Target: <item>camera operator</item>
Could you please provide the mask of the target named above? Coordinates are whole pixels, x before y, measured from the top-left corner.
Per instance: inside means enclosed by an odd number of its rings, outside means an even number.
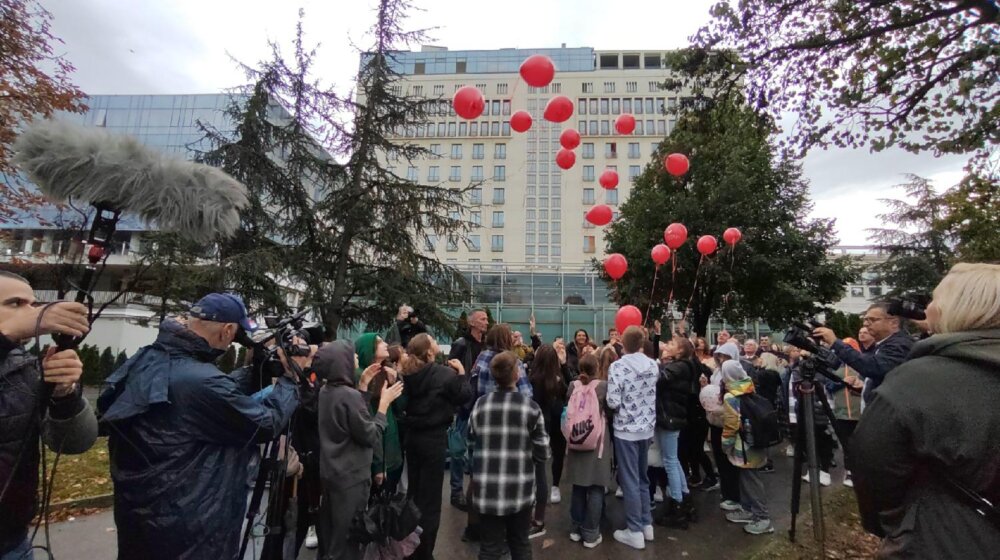
[[[866,404],[872,400],[872,393],[884,380],[887,374],[905,361],[915,343],[901,328],[901,319],[888,313],[889,304],[875,303],[868,308],[863,319],[863,324],[875,341],[863,354],[838,339],[831,329],[824,327],[815,328],[812,334],[821,338],[833,351],[840,360],[855,371],[865,382],[862,399]]]
[[[241,328],[249,333],[253,328],[241,299],[233,294],[212,293],[192,306],[186,324],[172,318],[161,323],[156,343],[141,349],[107,379],[108,386],[97,403],[110,432],[109,447],[115,491],[115,520],[118,529],[118,559],[232,559],[237,555],[241,525],[246,506],[246,483],[251,456],[257,452],[256,444],[277,438],[300,402],[294,374],[285,360],[285,373],[262,399],[251,398],[251,372],[247,367],[226,375],[213,364],[233,343]],[[309,365],[310,357],[292,357],[301,368]]]
[[[878,557],[944,559],[996,558],[1000,547],[1000,515],[996,505],[1000,500],[1000,410],[996,404],[1000,383],[1000,265],[958,263],[951,269],[935,290],[926,314],[933,336],[916,344],[909,360],[892,373],[866,409],[852,438],[850,457],[863,528],[883,538]]]
[[[86,307],[79,303],[63,302],[46,308],[34,307],[35,297],[27,280],[13,273],[0,271],[0,427],[0,506],[0,558],[31,558],[31,544],[28,538],[28,528],[35,514],[40,456],[36,439],[40,430],[45,445],[54,451],[72,454],[82,453],[92,446],[97,436],[97,422],[92,410],[77,388],[77,382],[82,374],[82,364],[74,350],[57,351],[50,347],[42,361],[43,378],[54,386],[45,421],[40,425],[36,407],[39,403],[39,374],[36,358],[23,349],[22,341],[34,336],[57,333],[80,336],[89,331]]]

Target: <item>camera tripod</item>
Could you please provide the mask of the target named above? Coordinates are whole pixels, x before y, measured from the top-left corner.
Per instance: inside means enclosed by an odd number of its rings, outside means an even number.
[[[845,462],[847,454],[846,448],[847,430],[841,428],[835,417],[822,386],[816,382],[816,374],[820,373],[849,391],[843,381],[825,370],[810,358],[800,362],[801,379],[796,389],[798,406],[801,412],[801,425],[794,443],[795,457],[793,471],[791,505],[791,521],[789,531],[790,542],[795,542],[797,517],[800,509],[803,462],[803,454],[808,467],[811,512],[812,511],[814,539],[820,544],[821,554],[825,558],[825,527],[823,516],[819,476],[819,463],[817,455],[815,405],[818,400],[824,414],[834,429],[838,440],[844,450]],[[805,445],[805,454],[801,453]]]

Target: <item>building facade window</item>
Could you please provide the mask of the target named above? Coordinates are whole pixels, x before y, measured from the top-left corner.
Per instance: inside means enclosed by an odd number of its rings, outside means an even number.
[[[595,243],[595,236],[591,235],[583,236],[583,252],[589,254],[595,253],[596,248]]]
[[[495,143],[495,148],[494,159],[506,159],[506,143]]]
[[[493,179],[496,181],[505,181],[506,177],[505,166],[499,165],[494,167]]]
[[[496,93],[501,95],[506,94],[507,94],[508,90],[508,84],[506,83],[497,83]]]
[[[640,144],[637,142],[633,143],[628,143],[628,158],[641,158],[640,149]]]
[[[605,143],[605,157],[611,159],[617,159],[617,142],[611,142],[609,143]]]
[[[505,188],[493,188],[493,195],[492,204],[505,204]]]
[[[438,157],[442,155],[442,153],[441,144],[437,144],[433,143],[431,144],[430,145],[430,150],[431,154]]]
[[[444,93],[444,85],[434,85],[433,92],[434,90],[434,95],[443,95]]]
[[[641,173],[641,167],[637,165],[629,165],[629,179],[633,181],[638,178]]]
[[[439,166],[430,166],[428,170],[428,181],[440,181],[440,176],[439,172],[440,170]]]
[[[615,82],[604,82],[604,93],[614,93],[615,91]]]
[[[483,166],[472,166],[472,175],[471,179],[474,181],[480,181],[484,180],[483,170]]]
[[[591,165],[586,165],[588,166],[583,166],[583,181],[591,181],[591,182],[595,180],[595,167]]]
[[[481,227],[481,211],[470,211],[470,223],[475,227]]]
[[[461,166],[450,166],[449,180],[454,182],[461,181]]]
[[[477,234],[473,234],[468,236],[468,244],[467,244],[469,251],[474,252],[479,252],[481,249],[481,236]]]
[[[593,159],[595,154],[594,147],[594,143],[583,143],[581,150],[581,157],[584,159]]]
[[[484,144],[480,143],[475,143],[472,147],[472,159],[480,159],[478,160],[484,159]]]
[[[586,82],[582,84],[582,93],[593,93],[593,83],[591,82]]]
[[[494,211],[492,215],[492,227],[497,228],[504,228],[504,211]]]
[[[462,159],[462,144],[451,144],[451,159]]]
[[[584,205],[593,205],[595,202],[595,188],[586,188],[582,189],[583,197],[582,201]]]
[[[606,200],[606,204],[611,205],[618,205],[618,189],[606,189],[605,192]]]
[[[406,180],[415,182],[419,180],[418,175],[418,168],[415,166],[408,166]]]
[[[649,81],[648,84],[648,91],[651,92],[656,92],[660,91],[660,82],[656,81]]]
[[[491,251],[496,252],[502,252],[504,249],[504,235],[491,235]]]
[[[482,188],[472,188],[469,192],[470,194],[470,204],[475,205],[482,205]]]
[[[457,239],[453,236],[449,236],[446,246],[446,250],[449,252],[458,252],[458,246]]]
[[[634,93],[637,92],[637,82],[635,81],[628,81],[630,82],[626,82],[626,92],[630,93]]]

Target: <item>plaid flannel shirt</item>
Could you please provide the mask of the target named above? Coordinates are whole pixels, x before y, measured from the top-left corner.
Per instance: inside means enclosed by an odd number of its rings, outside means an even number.
[[[493,392],[497,389],[497,385],[491,374],[490,365],[491,360],[499,353],[489,349],[484,349],[477,358],[471,374],[472,377],[477,380],[477,391],[476,395],[477,399]],[[523,362],[518,361],[518,365],[519,373],[516,387],[518,392],[525,395],[530,399],[533,395],[533,389],[527,375],[526,368]]]
[[[469,442],[476,447],[473,463],[472,506],[481,514],[502,516],[516,513],[532,506],[535,496],[535,464],[547,461],[550,455],[549,442],[541,409],[528,395],[512,390],[498,390],[480,398],[473,409],[469,424]]]

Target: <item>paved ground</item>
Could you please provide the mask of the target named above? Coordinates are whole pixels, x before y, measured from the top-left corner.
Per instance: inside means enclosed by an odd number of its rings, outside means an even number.
[[[791,459],[785,458],[780,447],[775,449],[777,473],[765,475],[771,510],[777,531],[773,537],[753,537],[745,534],[739,526],[727,523],[718,507],[718,492],[695,492],[701,519],[687,531],[656,528],[656,542],[643,551],[635,551],[614,541],[611,535],[613,529],[624,526],[621,500],[608,496],[608,524],[604,531],[604,543],[596,549],[588,550],[568,539],[569,522],[568,501],[550,507],[547,513],[547,535],[533,541],[535,557],[571,558],[582,560],[614,559],[618,560],[661,559],[738,559],[759,546],[762,538],[788,538]],[[58,560],[99,560],[115,558],[116,533],[111,512],[105,512],[53,525],[51,532],[54,558]],[[461,542],[460,536],[465,524],[465,515],[445,503],[435,556],[437,560],[466,560],[475,558],[477,546]],[[303,549],[300,560],[314,560],[314,552]],[[803,507],[807,509],[808,489],[803,485],[804,497]],[[840,482],[842,474],[835,471],[834,480]],[[568,497],[569,487],[564,487],[563,495]],[[800,524],[805,520],[800,515]]]

